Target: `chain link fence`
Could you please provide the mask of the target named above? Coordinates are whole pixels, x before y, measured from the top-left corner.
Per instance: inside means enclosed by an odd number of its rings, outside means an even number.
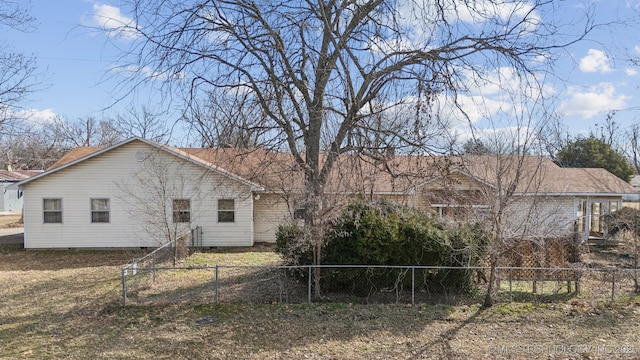
[[[240,303],[301,303],[324,302],[367,303],[438,303],[453,304],[481,302],[486,293],[490,268],[479,267],[372,266],[323,265],[319,266],[223,266],[159,267],[157,262],[151,262],[154,266],[142,267],[139,262],[134,266],[130,264],[122,268],[122,299],[124,304],[175,304]],[[496,270],[497,284],[495,296],[498,301],[527,301],[548,302],[581,299],[587,301],[607,302],[637,294],[640,270],[615,268],[545,268],[501,267]]]

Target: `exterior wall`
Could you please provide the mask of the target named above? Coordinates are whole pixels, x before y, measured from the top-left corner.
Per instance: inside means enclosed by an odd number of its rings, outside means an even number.
[[[535,199],[530,196],[519,196],[513,198],[513,203],[505,208],[505,225],[506,237],[521,238],[535,238],[539,239],[561,237],[571,235],[574,230],[574,224],[576,219],[575,204],[575,198],[570,196],[537,196]]]
[[[290,209],[286,201],[281,195],[275,194],[267,194],[263,193],[254,203],[254,238],[255,242],[262,242],[273,243],[276,241],[275,234],[279,225],[289,222],[293,219],[293,209]]]
[[[576,217],[576,198],[572,196],[546,196],[540,195],[538,196],[515,196],[510,199],[508,204],[505,208],[503,217],[504,223],[505,236],[516,238],[524,237],[545,238],[561,237],[573,234]],[[435,190],[449,189],[453,195],[460,194],[464,191],[482,190],[482,186],[473,180],[459,174],[452,174],[447,180],[446,184],[436,181],[428,183],[419,189],[414,196],[414,206],[422,210],[434,209],[428,199],[430,191]],[[475,210],[469,209],[466,219],[473,221],[485,221],[483,217],[492,211],[488,208],[482,209],[480,202],[490,206],[493,199],[484,198],[470,199],[475,205]]]
[[[22,197],[18,197],[19,192],[16,186],[10,186],[15,184],[9,182],[5,183],[2,183],[0,198],[3,200],[0,203],[0,212],[7,212],[18,213],[22,211],[23,202]]]
[[[167,241],[167,228],[176,235],[196,226],[202,226],[202,246],[253,246],[253,200],[248,186],[215,173],[138,141],[134,141],[24,185],[25,248],[93,248],[156,247]],[[43,198],[62,198],[63,224],[43,223]],[[91,223],[90,198],[110,198],[110,223]],[[190,223],[172,223],[171,198],[190,199]],[[231,223],[217,223],[217,200],[221,198],[235,200],[235,221]],[[135,160],[137,151],[146,154],[147,158],[143,161]]]

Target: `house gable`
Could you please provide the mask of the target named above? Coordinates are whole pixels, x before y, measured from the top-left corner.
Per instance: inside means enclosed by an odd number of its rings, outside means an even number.
[[[176,153],[159,148],[145,141],[128,141],[104,151],[99,151],[48,171],[37,179],[21,183],[25,196],[25,248],[94,248],[155,247],[167,241],[166,234],[159,230],[158,222],[166,221],[175,233],[186,232],[198,226],[203,230],[203,246],[249,246],[253,244],[253,190],[257,186],[249,182]],[[51,199],[52,203],[61,204],[61,223],[45,223],[43,214],[46,199]],[[184,223],[174,220],[172,209],[174,199],[184,200],[179,203],[187,207],[188,222]],[[93,203],[107,204],[108,221],[100,223],[92,222]],[[219,204],[225,207],[225,218],[219,221]]]

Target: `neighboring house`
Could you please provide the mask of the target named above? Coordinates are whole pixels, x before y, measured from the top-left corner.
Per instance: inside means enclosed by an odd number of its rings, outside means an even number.
[[[31,170],[18,170],[14,171],[6,170],[0,170],[0,181],[1,187],[0,200],[0,212],[19,213],[21,212],[23,207],[22,194],[18,187],[16,184],[21,181],[38,174],[43,171]]]
[[[635,191],[640,193],[640,175],[635,175],[631,178],[630,183],[630,184],[637,190]]]
[[[630,179],[630,184],[634,187],[636,192],[628,195],[623,198],[626,206],[632,207],[636,209],[640,209],[640,175],[635,175]]]
[[[181,149],[164,146],[137,137],[107,148],[77,148],[67,154],[45,172],[18,183],[24,195],[25,248],[98,248],[155,247],[178,235],[199,227],[202,247],[231,246],[251,246],[256,242],[274,242],[277,226],[299,217],[304,197],[304,174],[289,154],[257,149]],[[445,216],[486,219],[497,206],[503,206],[509,236],[558,237],[578,232],[584,238],[605,236],[601,215],[620,208],[623,195],[634,191],[630,185],[602,169],[564,169],[541,157],[505,158],[487,156],[441,157],[386,155],[375,161],[345,154],[339,158],[328,178],[323,206],[326,216],[333,216],[351,198],[357,196],[388,199]]]

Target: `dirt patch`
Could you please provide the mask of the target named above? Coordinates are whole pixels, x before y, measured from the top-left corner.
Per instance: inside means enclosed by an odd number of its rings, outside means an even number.
[[[627,240],[623,239],[619,241],[616,241],[614,246],[591,246],[585,247],[585,251],[581,256],[581,261],[588,267],[593,267],[598,268],[614,266],[618,268],[633,268],[634,252],[633,244]]]
[[[145,253],[140,250],[112,251],[66,250],[32,250],[26,251],[14,246],[0,246],[0,271],[62,271],[74,269],[82,269],[97,268],[107,266],[113,266],[120,267],[133,259],[138,258]]]
[[[8,228],[23,227],[22,216],[21,214],[2,214],[4,215],[0,215],[0,228]]]

